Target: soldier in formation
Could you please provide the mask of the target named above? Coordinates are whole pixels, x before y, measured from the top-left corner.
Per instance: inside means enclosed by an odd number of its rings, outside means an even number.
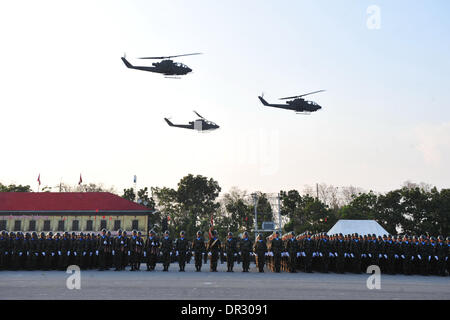
[[[219,259],[227,264],[227,272],[233,272],[234,263],[242,260],[242,272],[249,272],[253,257],[258,271],[263,272],[266,265],[273,272],[289,271],[293,273],[298,271],[311,272],[359,273],[365,272],[370,265],[379,266],[382,273],[412,275],[416,274],[446,276],[449,272],[449,255],[450,238],[441,236],[436,237],[425,235],[416,236],[404,235],[398,236],[369,234],[365,235],[353,234],[314,234],[307,232],[297,235],[291,232],[281,237],[280,233],[276,232],[264,240],[260,233],[253,245],[246,231],[240,239],[234,238],[232,232],[228,233],[226,238],[222,244],[216,231],[212,230],[210,240],[206,243],[200,230],[192,242],[187,241],[185,232],[181,232],[179,238],[173,241],[166,230],[161,240],[152,229],[144,241],[140,232],[133,230],[130,238],[125,231],[118,230],[116,237],[104,228],[99,235],[92,233],[46,233],[0,232],[0,270],[64,270],[70,265],[77,265],[82,269],[108,270],[114,266],[116,271],[124,270],[129,266],[131,271],[139,270],[141,262],[146,263],[148,272],[155,270],[157,262],[162,262],[164,271],[168,271],[171,261],[178,261],[180,271],[184,271],[190,255],[194,257],[196,271],[200,273],[204,256],[210,257],[210,271],[216,272]]]

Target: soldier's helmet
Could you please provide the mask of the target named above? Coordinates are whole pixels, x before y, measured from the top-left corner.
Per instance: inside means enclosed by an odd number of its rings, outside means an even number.
[[[26,232],[25,236],[26,238],[30,238],[31,234],[28,232]]]
[[[132,232],[132,234],[135,234],[133,235],[137,234],[137,230],[134,229]]]
[[[106,229],[103,228],[101,231],[102,233],[106,233]]]
[[[291,231],[290,234],[295,237],[295,232],[293,231]]]
[[[184,236],[185,234],[184,230],[183,232],[182,230],[180,233],[180,236]]]
[[[60,232],[56,233],[56,237],[60,237],[60,233],[58,233]]]
[[[202,234],[203,233],[199,230],[199,232],[198,230],[196,234],[198,235],[196,236],[201,236]]]
[[[248,236],[248,232],[246,231],[244,231],[243,234],[243,236]]]
[[[40,234],[41,237],[44,237],[45,235],[44,231],[43,233],[42,231]]]
[[[169,235],[169,231],[167,230],[163,233]]]
[[[111,232],[109,231],[107,231],[107,235],[110,236],[111,234]]]
[[[119,236],[121,233],[122,235],[122,230],[120,228],[118,231]]]
[[[37,237],[37,234],[34,230],[32,233],[32,237]]]
[[[280,235],[280,232],[279,231],[275,231],[275,235]]]
[[[439,235],[437,239],[440,241],[443,241],[444,239],[442,235]]]
[[[446,240],[447,242],[450,241],[450,236],[447,236]]]
[[[152,228],[149,232],[149,234],[155,234],[155,232]]]
[[[436,238],[432,236],[430,239],[432,241],[436,241]]]
[[[53,236],[53,232],[50,231],[48,234],[51,238]]]
[[[228,236],[233,236],[233,233],[232,232],[228,232]]]

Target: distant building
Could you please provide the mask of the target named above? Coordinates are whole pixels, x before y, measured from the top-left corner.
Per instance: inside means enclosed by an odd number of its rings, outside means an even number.
[[[114,194],[105,192],[85,192],[53,193],[43,192],[39,193],[17,192],[1,192],[0,197],[0,230],[32,232],[32,231],[43,232],[51,231],[56,232],[98,232],[104,228],[114,233],[119,229],[130,231],[134,229],[142,231],[145,235],[149,228],[149,217],[155,212],[146,207],[120,197]]]

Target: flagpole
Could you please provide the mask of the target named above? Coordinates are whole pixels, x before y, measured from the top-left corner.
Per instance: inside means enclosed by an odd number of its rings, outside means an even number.
[[[138,201],[138,197],[137,186],[137,177],[138,176],[134,175],[134,186],[136,198],[135,199],[136,203]]]

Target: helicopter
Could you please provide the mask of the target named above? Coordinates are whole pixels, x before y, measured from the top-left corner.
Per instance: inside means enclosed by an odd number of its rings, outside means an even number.
[[[164,119],[168,124],[169,126],[196,130],[200,132],[202,131],[206,131],[218,129],[219,127],[218,125],[212,122],[207,120],[199,114],[194,110],[193,112],[200,118],[194,121],[190,121],[189,124],[173,124],[168,118],[164,118]]]
[[[326,91],[324,89],[319,91],[312,92],[305,94],[296,96],[281,98],[278,100],[291,100],[286,102],[288,104],[270,104],[263,98],[263,94],[258,97],[264,106],[268,106],[290,110],[292,110],[299,114],[310,114],[311,112],[315,112],[321,109],[322,107],[316,103],[312,101],[305,100],[303,97],[313,94]]]
[[[162,57],[142,57],[138,59],[157,59],[163,61],[152,63],[153,67],[147,66],[133,66],[126,58],[126,54],[121,58],[124,63],[128,68],[157,73],[161,73],[167,77],[185,75],[193,71],[192,69],[181,63],[175,62],[170,58],[185,56],[198,55],[202,53],[193,53],[189,54],[186,54]]]

